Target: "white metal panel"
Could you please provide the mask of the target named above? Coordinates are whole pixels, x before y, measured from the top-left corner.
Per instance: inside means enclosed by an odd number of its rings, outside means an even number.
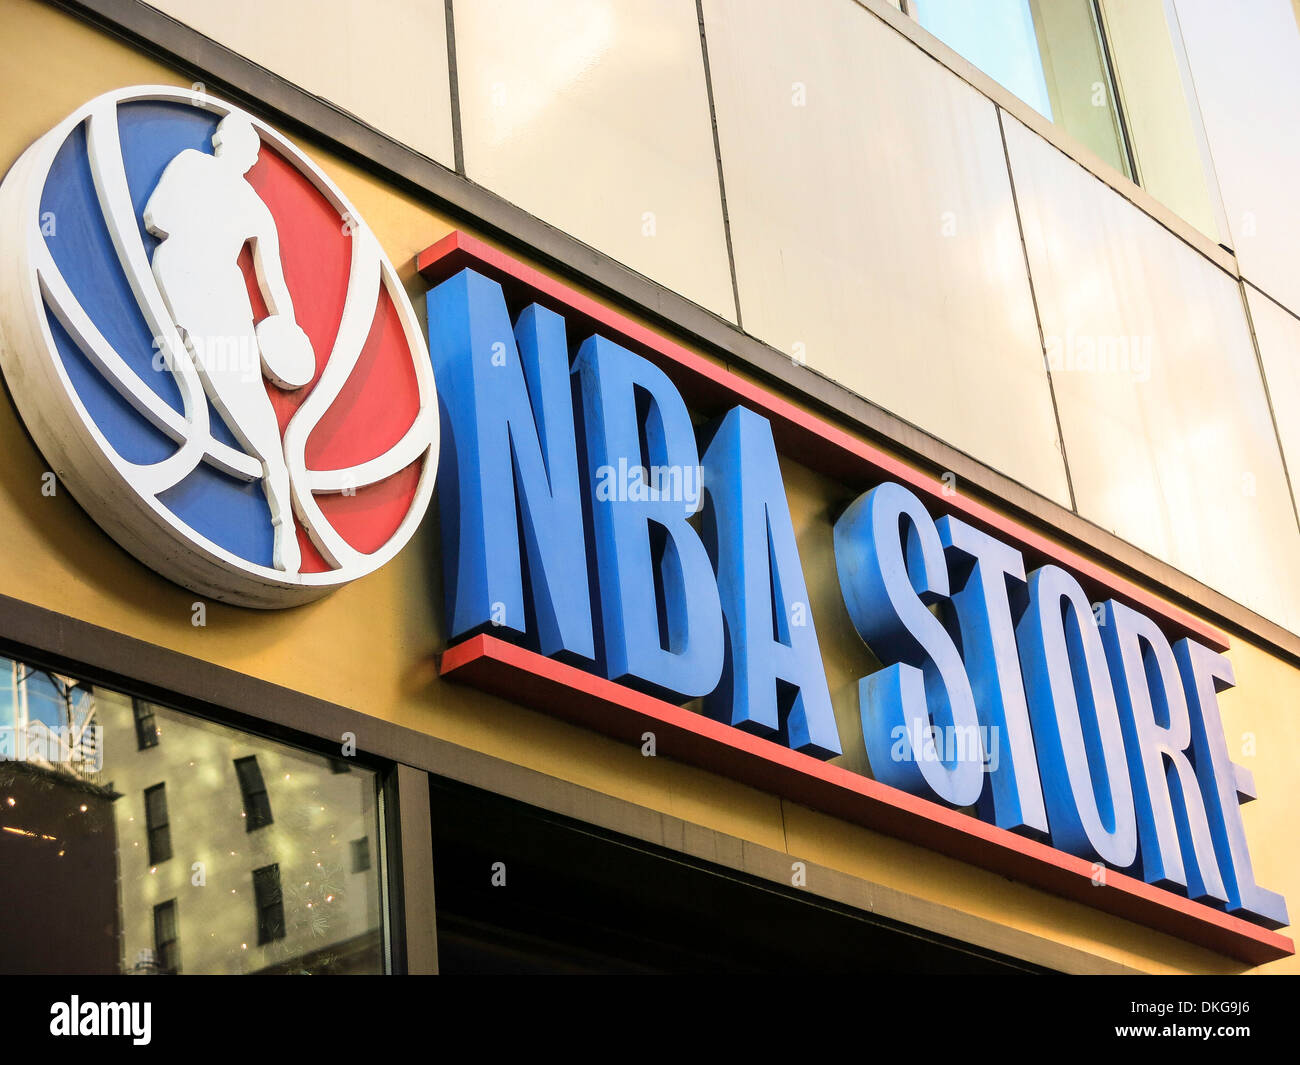
[[[650,278],[734,322],[735,314],[697,14],[691,0],[475,0],[454,5],[458,80],[466,171],[470,178]]]
[[[1008,117],[1005,129],[1078,510],[1082,515],[1291,630],[1300,629],[1300,538],[1239,287],[1235,280],[1018,122]]]
[[[382,132],[451,168],[454,164],[445,10],[442,3],[414,0],[276,0],[271,4],[261,0],[154,0],[150,5],[302,88],[339,106]]]
[[[1300,320],[1264,295],[1247,285],[1245,291],[1270,399],[1276,428],[1294,493],[1300,481]]]
[[[743,322],[745,329],[816,370],[1067,507],[1069,497],[995,108],[987,99],[869,12],[848,1],[796,6],[779,0],[705,0],[704,12]]]
[[[1252,0],[1248,3],[1227,4],[1219,0],[1176,0],[1175,6],[1242,276],[1290,308],[1300,312],[1300,276],[1296,250],[1300,245],[1300,198],[1296,193],[1300,162],[1300,29],[1291,0]]]

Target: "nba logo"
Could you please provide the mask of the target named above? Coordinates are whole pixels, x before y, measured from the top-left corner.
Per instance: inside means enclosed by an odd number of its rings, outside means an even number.
[[[241,605],[270,608],[304,603],[379,567],[405,546],[427,508],[438,463],[438,414],[432,369],[418,319],[395,272],[372,233],[330,180],[290,142],[249,113],[203,94],[160,86],[111,92],[84,105],[28,149],[0,185],[0,363],[22,419],[55,474],[93,518],[139,560],[200,594]]]

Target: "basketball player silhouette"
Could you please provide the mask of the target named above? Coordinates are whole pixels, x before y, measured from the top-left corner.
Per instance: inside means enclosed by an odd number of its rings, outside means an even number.
[[[161,239],[152,256],[152,271],[212,403],[242,446],[262,464],[264,488],[274,528],[273,567],[292,574],[300,571],[301,559],[292,509],[290,480],[276,415],[262,377],[289,391],[307,385],[315,375],[315,357],[309,339],[296,322],[291,295],[285,282],[276,225],[270,211],[245,178],[261,148],[260,137],[246,117],[231,114],[221,120],[212,136],[213,155],[192,148],[181,151],[168,163],[143,211],[146,229]],[[256,326],[245,277],[237,262],[244,247],[251,243],[257,283],[270,315]]]

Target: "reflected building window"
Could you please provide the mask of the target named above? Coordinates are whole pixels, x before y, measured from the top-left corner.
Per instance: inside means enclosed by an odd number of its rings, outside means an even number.
[[[234,760],[235,766],[242,798],[246,831],[251,832],[272,824],[273,820],[268,792],[255,755]]]
[[[285,918],[279,866],[274,864],[254,870],[253,875],[257,915],[258,941],[260,946],[283,938],[285,934]]]
[[[158,865],[172,858],[172,849],[165,782],[146,789],[144,799],[149,861],[151,866]]]
[[[175,899],[154,906],[154,933],[156,966],[160,973],[167,974],[180,973],[179,936]]]
[[[369,838],[363,837],[352,841],[351,845],[352,859],[352,873],[368,871],[371,864]]]
[[[72,678],[38,669],[28,664],[0,657],[0,760],[11,760],[35,765],[88,782],[95,782],[100,764],[99,730],[92,691]]]
[[[21,672],[29,722],[39,722],[54,730],[65,723],[68,704],[66,694],[74,685],[59,682],[47,672],[27,668]]]
[[[158,729],[152,705],[139,699],[133,701],[133,707],[138,749],[142,751],[157,746],[159,739]]]

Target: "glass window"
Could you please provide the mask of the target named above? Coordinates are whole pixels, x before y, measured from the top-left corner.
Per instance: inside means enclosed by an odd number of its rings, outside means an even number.
[[[161,783],[148,789],[144,792],[149,861],[151,865],[157,865],[172,858],[172,853],[165,784]]]
[[[915,0],[914,6],[921,25],[960,54],[1049,119],[1053,117],[1042,60],[1039,51],[1029,0],[983,0],[978,5],[966,0]]]
[[[1134,180],[1210,238],[1228,245],[1232,244],[1178,22],[1167,0],[1099,0],[1103,30],[1120,100],[1134,164]]]
[[[133,706],[135,718],[138,749],[144,750],[157,746],[159,739],[159,735],[153,711],[152,704],[139,700],[133,700]]]
[[[0,657],[0,759],[7,759],[15,757],[18,749],[16,734],[19,723],[18,713],[17,663],[9,659]]]
[[[94,745],[95,757],[63,761],[5,749],[0,775],[0,973],[101,973],[181,971],[181,946],[186,973],[376,973],[384,970],[378,777],[374,772],[350,759],[350,773],[335,774],[331,759],[153,704],[145,704],[165,742],[141,749],[140,711],[131,696],[101,687],[90,687],[7,660],[0,660],[0,708],[22,723],[30,677],[36,677],[47,706],[60,698],[77,735]],[[249,835],[243,823],[265,811],[263,828]],[[371,864],[354,872],[361,839]]]
[[[154,906],[155,964],[160,973],[175,974],[180,972],[178,926],[176,916],[176,899]]]
[[[50,674],[27,667],[21,673],[25,695],[28,722],[40,722],[49,728],[56,729],[65,724],[68,716],[68,708],[62,688]]]
[[[81,775],[92,774],[99,766],[99,730],[94,717],[94,702],[90,689],[70,678],[40,670],[24,663],[0,657],[0,759],[14,759],[42,765],[53,770]]]
[[[234,762],[242,798],[246,831],[251,832],[269,825],[273,822],[268,793],[255,755],[239,759]]]
[[[278,865],[271,865],[254,870],[253,875],[257,915],[258,939],[259,944],[266,944],[283,938],[285,934],[284,910],[279,869]]]
[[[1117,170],[1134,177],[1113,79],[1094,0],[910,0],[918,23],[1051,121],[1056,122]]]

